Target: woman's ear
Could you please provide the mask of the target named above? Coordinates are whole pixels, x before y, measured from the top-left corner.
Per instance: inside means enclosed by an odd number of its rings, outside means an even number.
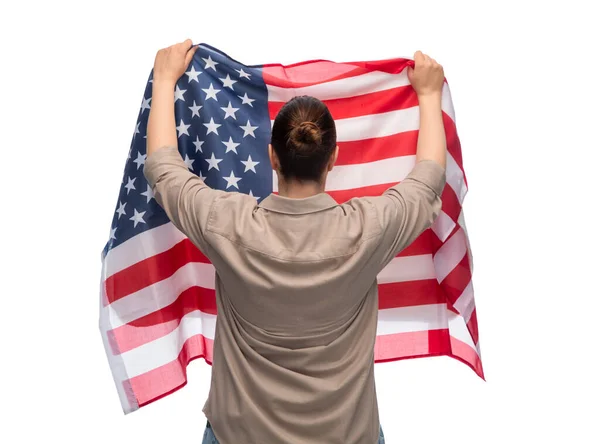
[[[271,165],[273,170],[278,171],[279,169],[279,163],[275,152],[274,152],[271,144],[269,144],[268,147],[268,152],[270,160]]]
[[[334,152],[332,154],[328,163],[328,167],[327,171],[331,171],[335,165],[336,162],[338,157],[339,151],[339,146],[336,145]]]

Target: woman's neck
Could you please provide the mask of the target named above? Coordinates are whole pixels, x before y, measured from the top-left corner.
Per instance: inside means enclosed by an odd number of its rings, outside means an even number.
[[[279,178],[278,183],[278,194],[284,197],[300,199],[301,198],[307,198],[324,192],[324,183],[320,183],[315,181],[310,181],[302,182],[294,180],[290,180],[286,181]]]

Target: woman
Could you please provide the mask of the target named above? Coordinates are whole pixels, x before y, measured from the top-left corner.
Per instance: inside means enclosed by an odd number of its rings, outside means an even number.
[[[147,132],[147,159],[143,170],[157,200],[172,221],[214,264],[218,319],[216,327],[211,388],[203,411],[208,419],[204,443],[243,444],[374,444],[384,442],[378,411],[374,374],[374,347],[378,314],[377,274],[435,220],[441,208],[440,196],[445,183],[446,144],[441,109],[441,95],[444,77],[442,66],[418,51],[415,55],[415,68],[408,71],[410,81],[418,96],[420,109],[420,130],[415,167],[406,179],[379,196],[354,199],[339,206],[324,190],[327,174],[333,169],[338,153],[335,124],[326,106],[314,97],[292,98],[280,111],[273,124],[269,156],[278,177],[278,195],[271,194],[259,204],[250,195],[213,190],[187,168],[178,151],[174,112],[173,89],[189,64],[197,47],[189,40],[158,51],[154,67],[152,103]]]

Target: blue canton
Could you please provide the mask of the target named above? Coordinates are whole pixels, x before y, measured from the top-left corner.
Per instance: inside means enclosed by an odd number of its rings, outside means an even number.
[[[267,147],[270,140],[270,125],[267,90],[263,80],[261,67],[246,66],[235,61],[223,53],[207,45],[200,45],[186,73],[179,79],[174,92],[174,100],[179,152],[191,171],[203,178],[206,184],[215,189],[244,193],[254,196],[259,202],[273,192],[273,182]],[[122,184],[111,227],[110,237],[103,251],[103,256],[110,250],[138,234],[169,222],[166,214],[157,203],[143,173],[143,168],[146,158],[146,129],[151,106],[152,78],[151,72],[145,91],[124,172]]]

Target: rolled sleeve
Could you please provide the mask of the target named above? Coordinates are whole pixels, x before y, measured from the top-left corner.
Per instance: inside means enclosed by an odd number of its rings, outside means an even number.
[[[441,211],[441,196],[446,183],[445,169],[435,161],[424,160],[417,163],[403,181],[387,190],[383,195],[372,200],[377,217],[381,226],[381,234],[376,255],[379,259],[382,267],[388,263],[399,253],[408,246],[424,231],[431,226]]]
[[[144,165],[144,174],[152,190],[157,203],[163,208],[171,222],[195,244],[204,252],[209,247],[205,235],[211,209],[215,201],[226,192],[219,190],[215,190],[206,185],[200,177],[189,170],[176,146],[162,147],[148,156]]]

